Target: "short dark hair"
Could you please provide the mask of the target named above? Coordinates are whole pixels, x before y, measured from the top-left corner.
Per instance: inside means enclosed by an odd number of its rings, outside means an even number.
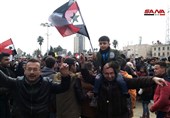
[[[73,58],[69,58],[71,57],[67,58],[64,60],[64,63],[67,63],[69,66],[69,70],[72,68],[70,67],[76,63],[76,60]]]
[[[66,58],[64,61],[64,63],[67,63],[69,65],[74,65],[76,61],[74,58]]]
[[[56,61],[59,63],[61,63],[63,57],[61,56],[57,56]]]
[[[51,68],[53,68],[55,64],[55,62],[56,62],[54,57],[50,56],[46,58],[45,63],[46,67]]]
[[[108,36],[101,36],[98,41],[106,41],[110,42],[110,40]]]
[[[7,53],[2,53],[4,52],[0,53],[0,61],[5,57],[9,57],[11,55]]]
[[[38,59],[32,58],[28,60],[27,63],[30,62],[36,62],[40,63],[40,61]]]
[[[149,59],[148,58],[148,62],[149,64],[152,60],[155,61],[155,58],[153,57]]]
[[[164,61],[159,61],[155,63],[155,65],[159,65],[161,67],[166,68],[167,66],[166,62]]]

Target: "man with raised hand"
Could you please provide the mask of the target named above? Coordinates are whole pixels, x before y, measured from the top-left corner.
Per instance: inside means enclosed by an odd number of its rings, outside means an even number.
[[[13,118],[49,118],[49,109],[48,109],[50,97],[51,93],[61,93],[65,91],[69,88],[70,82],[70,78],[68,69],[68,65],[64,63],[61,65],[60,70],[62,77],[61,83],[60,85],[52,83],[48,78],[43,78],[41,75],[41,68],[40,63],[38,60],[34,59],[30,59],[26,64],[25,70],[24,72],[24,76],[19,78],[12,78],[6,75],[0,70],[0,85],[10,89],[11,90],[13,94],[12,94],[14,101],[14,107],[12,115],[13,115]]]

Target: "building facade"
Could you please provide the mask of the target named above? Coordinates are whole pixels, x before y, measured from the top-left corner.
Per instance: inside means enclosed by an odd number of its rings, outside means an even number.
[[[137,44],[135,45],[130,45],[123,47],[123,54],[125,54],[127,58],[137,58],[143,56],[141,57],[148,58],[152,56],[152,51],[151,53],[152,49],[152,46],[148,44]]]
[[[85,37],[84,36],[80,34],[76,34],[76,36],[74,38],[74,53],[80,53],[84,51],[85,49]]]
[[[155,57],[163,58],[166,57],[166,59],[169,55],[170,57],[170,44],[156,44],[152,45],[152,56]]]

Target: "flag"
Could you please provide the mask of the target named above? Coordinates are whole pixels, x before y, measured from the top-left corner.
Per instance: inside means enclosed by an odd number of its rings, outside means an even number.
[[[5,49],[1,50],[1,52],[11,54],[12,55],[13,54],[13,50],[9,49]]]
[[[11,54],[12,55],[16,55],[17,53],[14,46],[12,39],[11,38],[1,43],[0,44],[0,54],[2,52]]]
[[[12,41],[11,39],[12,38],[9,39],[5,41],[0,44],[0,49],[3,49],[8,46],[14,43]]]
[[[71,35],[77,33],[81,34],[89,38],[90,39],[85,25],[79,8],[77,2],[73,0],[69,0],[69,1],[58,8],[50,15],[49,20],[53,25],[54,26],[56,27],[59,32],[63,37]]]

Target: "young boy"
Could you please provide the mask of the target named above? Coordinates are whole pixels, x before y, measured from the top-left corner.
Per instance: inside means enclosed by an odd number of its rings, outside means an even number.
[[[96,58],[96,62],[98,71],[98,75],[97,75],[95,80],[94,91],[92,91],[96,94],[98,94],[98,91],[103,78],[101,72],[102,74],[103,66],[108,62],[109,62],[113,64],[117,69],[117,73],[118,73],[120,69],[122,64],[126,62],[125,61],[120,55],[119,51],[114,49],[111,49],[110,46],[110,40],[108,36],[101,36],[98,41],[99,41],[99,46],[100,48],[98,53],[97,51]],[[124,80],[121,74],[118,74],[117,77],[116,81],[119,83],[122,90],[123,95],[128,93],[128,90],[125,82],[124,81]]]

